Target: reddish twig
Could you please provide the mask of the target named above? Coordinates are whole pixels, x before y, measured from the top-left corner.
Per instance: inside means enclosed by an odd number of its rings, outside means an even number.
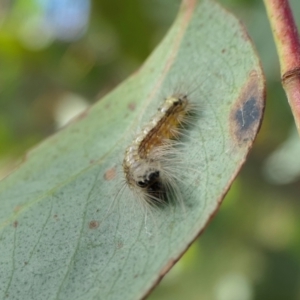
[[[271,26],[279,58],[281,70],[281,77],[283,88],[284,88],[293,113],[298,131],[300,134],[300,40],[298,32],[288,0],[264,0],[265,5]]]

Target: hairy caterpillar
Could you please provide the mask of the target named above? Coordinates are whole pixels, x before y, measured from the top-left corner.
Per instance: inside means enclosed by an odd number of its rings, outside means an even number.
[[[164,103],[160,106],[157,112],[137,135],[131,144],[126,148],[123,164],[123,170],[126,182],[129,187],[141,202],[151,205],[161,204],[169,200],[173,196],[179,195],[177,184],[179,179],[176,170],[178,173],[178,165],[180,150],[178,147],[187,128],[187,125],[192,124],[192,117],[196,115],[197,110],[195,104],[191,103],[186,94],[176,94],[165,99]]]

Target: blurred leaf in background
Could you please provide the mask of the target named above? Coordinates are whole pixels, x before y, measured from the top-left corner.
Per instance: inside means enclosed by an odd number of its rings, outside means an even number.
[[[28,149],[64,125],[72,117],[97,100],[138,68],[167,31],[177,13],[180,1],[116,0],[68,0],[1,0],[0,8],[0,178],[8,173]],[[259,52],[267,78],[267,102],[266,113],[260,133],[246,164],[225,200],[218,214],[202,236],[163,280],[149,299],[254,300],[300,299],[300,229],[299,211],[300,186],[299,175],[300,165],[296,154],[300,141],[290,133],[294,124],[288,104],[280,84],[279,64],[266,14],[262,2],[257,0],[222,0],[222,4],[235,13],[245,24]],[[300,25],[300,1],[292,0],[291,4],[298,26]],[[281,169],[287,174],[293,173],[292,180],[274,180],[274,173],[280,174]],[[294,156],[294,163],[286,163]]]

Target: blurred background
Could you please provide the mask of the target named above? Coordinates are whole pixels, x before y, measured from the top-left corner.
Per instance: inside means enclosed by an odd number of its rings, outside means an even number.
[[[27,150],[63,126],[73,117],[113,88],[139,67],[163,37],[175,18],[180,1],[167,0],[0,0],[0,179],[17,165]],[[225,300],[279,300],[300,299],[300,142],[285,95],[281,87],[278,59],[262,0],[219,0],[223,5],[233,12],[246,26],[260,55],[266,76],[268,97],[264,121],[250,156],[223,203],[219,212],[202,235],[162,281],[148,299],[155,300],[178,299]],[[300,0],[292,0],[291,4],[297,21],[300,27]]]

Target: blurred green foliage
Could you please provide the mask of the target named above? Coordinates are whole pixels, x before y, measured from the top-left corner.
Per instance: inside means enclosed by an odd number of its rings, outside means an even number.
[[[222,4],[236,14],[245,24],[261,58],[266,75],[268,97],[265,117],[262,127],[251,154],[216,216],[205,232],[164,279],[149,298],[153,300],[164,299],[268,300],[300,299],[300,225],[299,213],[300,209],[300,171],[287,183],[272,180],[269,175],[273,169],[266,162],[271,154],[289,137],[289,133],[294,124],[285,95],[280,85],[279,63],[262,0],[222,0]],[[0,5],[0,178],[8,173],[25,151],[55,131],[60,126],[57,115],[61,102],[68,97],[86,103],[92,103],[109,91],[138,68],[165,34],[176,15],[180,1],[162,0],[110,0],[92,1],[88,29],[77,39],[66,41],[51,36],[47,38],[34,21],[42,16],[38,1],[1,1]],[[296,20],[300,26],[300,1],[292,0],[291,4]],[[273,174],[290,171],[283,158],[282,167]],[[300,161],[295,157],[295,164],[300,166]],[[292,153],[287,148],[286,157]]]

